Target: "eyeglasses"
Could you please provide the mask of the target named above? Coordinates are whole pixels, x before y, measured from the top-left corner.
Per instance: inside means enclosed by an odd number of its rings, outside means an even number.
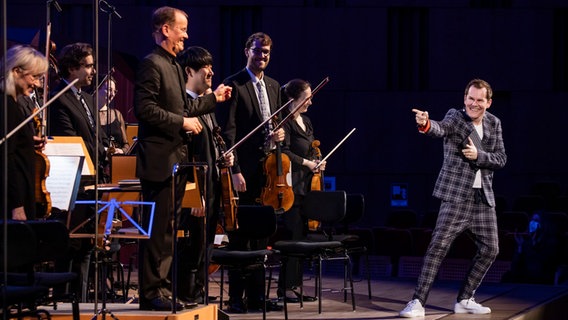
[[[269,56],[271,54],[271,50],[258,48],[259,47],[252,47],[250,49],[252,53],[258,56]]]
[[[24,74],[24,76],[31,76],[34,81],[38,81],[42,79],[44,76],[44,74],[34,74],[36,75],[31,74],[27,73],[29,74]]]
[[[19,67],[17,71],[22,73],[23,77],[27,77],[29,76],[35,81],[41,80],[44,76],[44,74],[43,73],[37,74],[33,74],[25,72],[25,69]]]

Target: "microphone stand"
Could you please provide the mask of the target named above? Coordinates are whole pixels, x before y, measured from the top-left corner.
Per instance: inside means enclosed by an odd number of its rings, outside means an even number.
[[[108,43],[107,53],[108,57],[107,66],[108,70],[107,75],[107,96],[106,100],[107,106],[107,114],[109,114],[109,106],[110,102],[109,93],[110,93],[108,84],[110,81],[111,38],[111,21],[112,14],[116,14],[120,18],[122,18],[116,11],[115,7],[111,5],[105,0],[94,0],[95,18],[95,42],[98,50],[99,39],[98,34],[98,10],[108,13]],[[95,230],[95,274],[95,302],[94,306],[95,312],[92,320],[97,319],[99,314],[102,315],[102,319],[105,320],[108,313],[113,319],[118,320],[118,319],[111,311],[106,308],[106,274],[107,270],[106,265],[102,266],[101,284],[104,284],[101,295],[102,305],[100,310],[98,310],[98,289],[98,274],[99,252],[97,247],[98,233],[98,226]],[[98,189],[97,187],[99,179],[98,170],[97,171],[95,186],[95,211],[98,212]],[[97,148],[98,151],[99,135],[99,129],[100,123],[99,110],[98,110],[96,120],[97,126],[95,131]],[[96,92],[95,99],[97,110],[99,105],[98,92]],[[96,162],[98,167],[99,160],[98,152],[96,155]],[[108,212],[108,214],[114,214],[114,212]],[[99,59],[96,60],[98,69],[98,63]],[[104,265],[105,259],[103,256],[103,263]],[[105,8],[100,7],[101,3]],[[94,88],[98,88],[98,84]],[[98,59],[98,52],[96,49]]]
[[[7,279],[8,269],[7,265],[8,259],[8,245],[7,241],[8,237],[7,233],[8,227],[7,221],[9,216],[7,208],[8,188],[7,178],[0,181],[2,185],[2,193],[0,197],[2,197],[2,206],[0,210],[2,210],[3,248],[3,253],[1,258],[3,263],[2,272],[2,284],[7,284]],[[2,57],[6,57],[7,45],[7,8],[6,1],[2,1],[1,4],[0,16],[1,20],[1,35],[0,37]],[[1,146],[3,154],[2,168],[0,168],[0,172],[4,178],[7,176],[8,150],[8,145]],[[3,114],[3,119],[0,127],[6,130],[8,126],[8,108],[1,108],[4,110],[0,110]],[[1,95],[2,102],[1,106],[7,106],[8,96],[4,91]],[[6,301],[7,295],[6,291],[2,285],[1,292],[2,301]],[[6,312],[7,308],[5,308],[2,313],[2,319],[5,320],[9,317]],[[2,66],[0,66],[0,70],[6,70],[6,60],[2,59]],[[1,76],[5,76],[3,73]]]
[[[107,108],[106,121],[107,131],[106,129],[107,137],[109,140],[109,147],[111,147],[113,143],[113,139],[110,122],[111,122],[111,107],[110,88],[111,76],[115,69],[112,67],[112,18],[113,14],[117,16],[120,20],[123,17],[117,12],[115,7],[110,4],[105,0],[99,0],[99,4],[104,6],[104,8],[100,6],[100,10],[107,13],[107,72],[105,77],[107,85],[106,104]]]

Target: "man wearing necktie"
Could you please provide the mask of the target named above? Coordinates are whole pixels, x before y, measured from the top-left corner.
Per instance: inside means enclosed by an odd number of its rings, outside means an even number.
[[[224,125],[227,147],[231,147],[254,129],[264,120],[277,110],[281,104],[280,84],[265,74],[265,70],[270,60],[272,45],[272,40],[267,34],[259,32],[250,35],[245,44],[244,53],[247,59],[247,66],[240,71],[224,80],[223,83],[233,88],[233,93],[226,106],[217,109],[218,118]],[[236,190],[239,194],[239,205],[259,205],[262,188],[266,185],[262,167],[265,151],[277,142],[282,142],[286,136],[282,128],[272,133],[268,127],[252,135],[235,150],[235,164],[233,168],[233,182]],[[251,272],[246,282],[238,270],[232,270],[229,274],[229,294],[230,298],[229,312],[238,313],[244,313],[250,310],[262,310],[263,285],[264,275],[261,270]],[[249,241],[236,233],[229,233],[229,246],[235,250],[247,250],[266,249],[268,239]],[[271,302],[267,302],[267,311],[280,311],[282,307]],[[246,301],[242,295],[246,291]]]
[[[192,208],[181,213],[180,229],[187,230],[190,237],[179,239],[178,270],[183,271],[178,273],[178,291],[180,300],[189,303],[204,303],[205,267],[205,262],[209,260],[217,225],[219,221],[219,213],[222,191],[217,160],[221,157],[213,133],[217,123],[214,111],[198,116],[203,128],[200,133],[192,136],[192,140],[188,148],[194,162],[205,162],[208,166],[208,170],[204,180],[202,169],[198,169],[198,178],[201,195],[206,198],[206,204],[204,208]],[[212,86],[213,71],[212,67],[213,59],[212,55],[204,48],[193,46],[179,54],[177,59],[183,69],[186,82],[185,88],[189,99],[196,99],[209,91]],[[207,215],[207,242],[209,257],[205,256],[205,246],[203,242],[203,218]],[[233,157],[232,153],[225,156],[224,164],[232,167]]]
[[[95,167],[99,172],[99,182],[104,182],[102,170],[106,163],[106,155],[105,148],[108,144],[105,133],[99,127],[99,136],[96,135],[96,123],[93,117],[95,111],[92,97],[87,93],[83,92],[82,88],[91,85],[96,72],[94,65],[94,54],[92,46],[86,43],[75,43],[65,46],[61,51],[58,59],[59,65],[59,75],[61,79],[59,85],[50,96],[55,95],[74,80],[79,79],[71,89],[66,91],[57,99],[51,105],[48,109],[48,134],[55,136],[80,136],[84,142]],[[67,258],[56,261],[56,269],[63,271],[68,271],[69,265],[73,265],[71,270],[80,275],[80,280],[75,284],[73,289],[78,293],[82,301],[86,303],[88,273],[92,246],[90,239],[72,239]],[[70,229],[87,220],[95,214],[94,208],[86,206],[76,206],[70,217]],[[93,196],[80,191],[77,199],[92,200]],[[90,227],[82,232],[95,233]],[[91,184],[93,181],[82,181],[83,184]],[[97,155],[99,160],[96,164]]]
[[[104,131],[99,129],[99,137],[96,136],[96,122],[93,116],[96,114],[92,96],[81,89],[91,85],[96,72],[94,65],[94,54],[91,45],[86,43],[75,43],[65,46],[62,50],[58,59],[61,79],[59,86],[54,90],[53,95],[60,91],[72,81],[78,79],[74,86],[57,99],[49,108],[48,125],[49,134],[55,136],[78,136],[82,137],[92,161],[97,169],[103,169],[106,163],[106,156],[105,147],[108,147],[108,142]],[[99,175],[100,181],[104,177],[101,170]],[[97,153],[99,162],[95,163]]]

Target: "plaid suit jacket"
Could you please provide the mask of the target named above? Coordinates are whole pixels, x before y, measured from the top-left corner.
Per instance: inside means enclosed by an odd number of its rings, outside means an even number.
[[[443,165],[438,176],[433,193],[434,196],[444,201],[459,202],[473,198],[473,183],[477,170],[481,170],[482,188],[489,204],[494,207],[495,201],[492,184],[494,170],[504,167],[507,158],[503,141],[501,124],[500,119],[486,111],[483,120],[483,139],[480,139],[474,128],[473,123],[464,110],[450,109],[441,121],[430,120],[431,126],[426,135],[439,138],[444,138],[444,158]],[[478,151],[478,158],[474,161],[469,160],[460,152],[468,142],[468,137],[471,137]]]

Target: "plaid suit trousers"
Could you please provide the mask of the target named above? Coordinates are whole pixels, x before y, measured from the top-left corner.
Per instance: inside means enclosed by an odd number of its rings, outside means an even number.
[[[495,208],[490,206],[483,202],[479,203],[472,199],[467,201],[455,203],[444,201],[442,203],[432,238],[425,256],[424,261],[414,294],[413,299],[419,299],[424,305],[441,264],[457,236],[464,232],[472,235],[477,247],[477,253],[473,259],[473,263],[458,294],[457,301],[473,297],[475,291],[479,286],[488,270],[499,252],[497,222]]]

